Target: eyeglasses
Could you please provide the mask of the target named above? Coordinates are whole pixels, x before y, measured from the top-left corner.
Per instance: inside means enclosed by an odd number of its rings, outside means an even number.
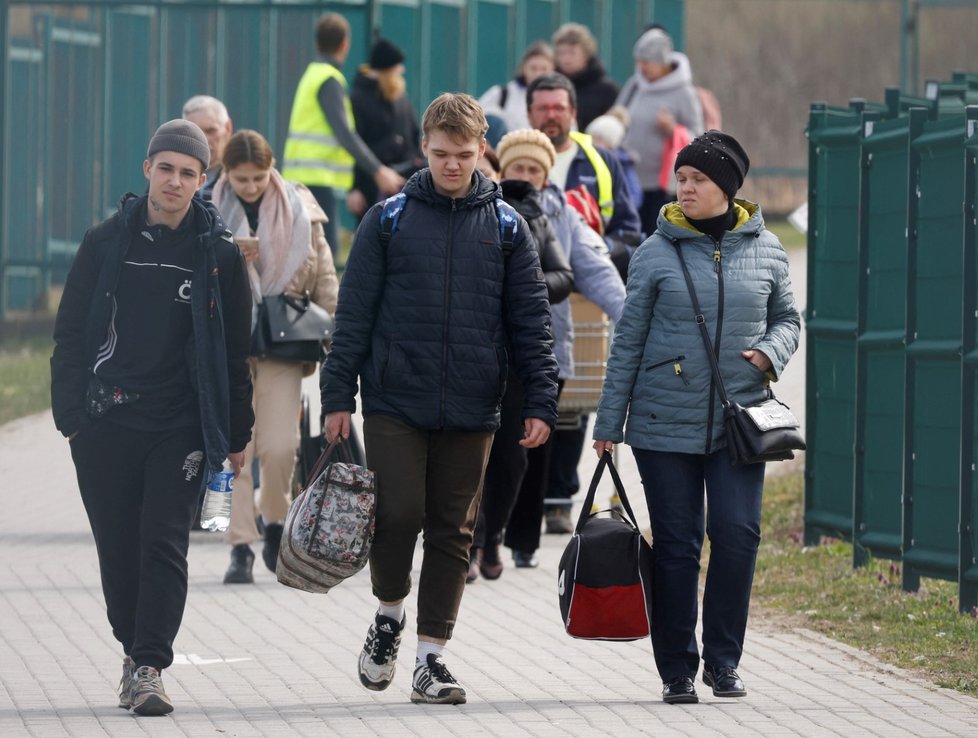
[[[535,103],[530,106],[530,110],[535,113],[546,113],[565,114],[570,112],[571,108],[565,104],[541,104]]]

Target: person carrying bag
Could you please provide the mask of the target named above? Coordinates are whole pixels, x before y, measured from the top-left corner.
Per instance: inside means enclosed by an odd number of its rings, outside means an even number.
[[[731,135],[711,130],[681,150],[676,159],[677,199],[659,211],[656,230],[631,259],[623,316],[616,326],[594,428],[594,447],[600,456],[622,441],[631,445],[648,503],[655,550],[651,639],[666,704],[698,702],[694,681],[702,663],[696,635],[701,550],[705,533],[711,544],[703,601],[702,679],[718,698],[743,697],[748,692],[737,670],[743,650],[753,575],[759,541],[765,463],[740,463],[728,453],[725,405],[748,408],[770,398],[769,383],[779,378],[799,342],[800,316],[791,290],[787,256],[777,238],[765,228],[759,205],[735,197],[749,168],[749,158]],[[711,325],[713,337],[704,341],[699,326]],[[700,298],[691,320],[691,291]],[[686,263],[693,289],[687,288],[682,264]],[[722,374],[723,396],[718,392]]]

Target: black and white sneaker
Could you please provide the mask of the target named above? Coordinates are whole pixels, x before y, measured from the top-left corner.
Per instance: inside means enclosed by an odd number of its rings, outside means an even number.
[[[406,618],[399,623],[395,620],[378,613],[368,631],[367,637],[359,658],[359,677],[361,682],[367,689],[378,691],[386,689],[390,684],[394,676],[398,651],[401,641],[401,632],[405,626]]]
[[[414,673],[411,701],[417,703],[456,704],[462,704],[466,702],[466,694],[464,689],[454,678],[448,670],[441,656],[434,654],[427,654],[426,664],[416,667]]]

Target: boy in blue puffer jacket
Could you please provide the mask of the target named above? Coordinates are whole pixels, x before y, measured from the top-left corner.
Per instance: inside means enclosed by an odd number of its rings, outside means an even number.
[[[359,679],[367,689],[385,690],[393,679],[401,633],[406,623],[404,599],[410,591],[412,562],[418,532],[425,532],[418,598],[418,648],[411,699],[415,702],[459,704],[466,701],[465,691],[446,668],[442,652],[453,631],[464,585],[483,476],[494,432],[499,424],[500,404],[511,359],[524,386],[522,445],[531,449],[545,442],[556,420],[557,366],[553,353],[547,292],[537,253],[525,221],[511,209],[505,234],[497,208],[501,188],[475,170],[485,147],[486,119],[475,98],[450,92],[435,99],[424,113],[422,149],[430,164],[408,180],[395,231],[382,222],[383,202],[367,212],[358,229],[340,290],[332,348],[320,376],[326,440],[348,436],[359,378],[367,463],[376,473],[378,488],[376,531],[370,554],[371,579],[379,607],[359,659]]]

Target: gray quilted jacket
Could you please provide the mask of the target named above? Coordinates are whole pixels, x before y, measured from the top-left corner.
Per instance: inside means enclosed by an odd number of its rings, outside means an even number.
[[[677,203],[668,204],[659,215],[656,231],[637,251],[630,262],[623,315],[615,332],[598,409],[593,437],[651,450],[703,454],[724,446],[722,410],[713,387],[711,370],[674,245],[679,244],[689,268],[709,333],[715,343],[720,324],[719,366],[729,398],[745,406],[764,399],[769,381],[776,380],[799,344],[800,322],[788,273],[788,259],[778,239],[765,228],[759,205],[737,200],[737,224],[716,244],[711,238],[690,226]],[[772,370],[765,375],[739,354],[746,349],[759,349],[772,360]]]

